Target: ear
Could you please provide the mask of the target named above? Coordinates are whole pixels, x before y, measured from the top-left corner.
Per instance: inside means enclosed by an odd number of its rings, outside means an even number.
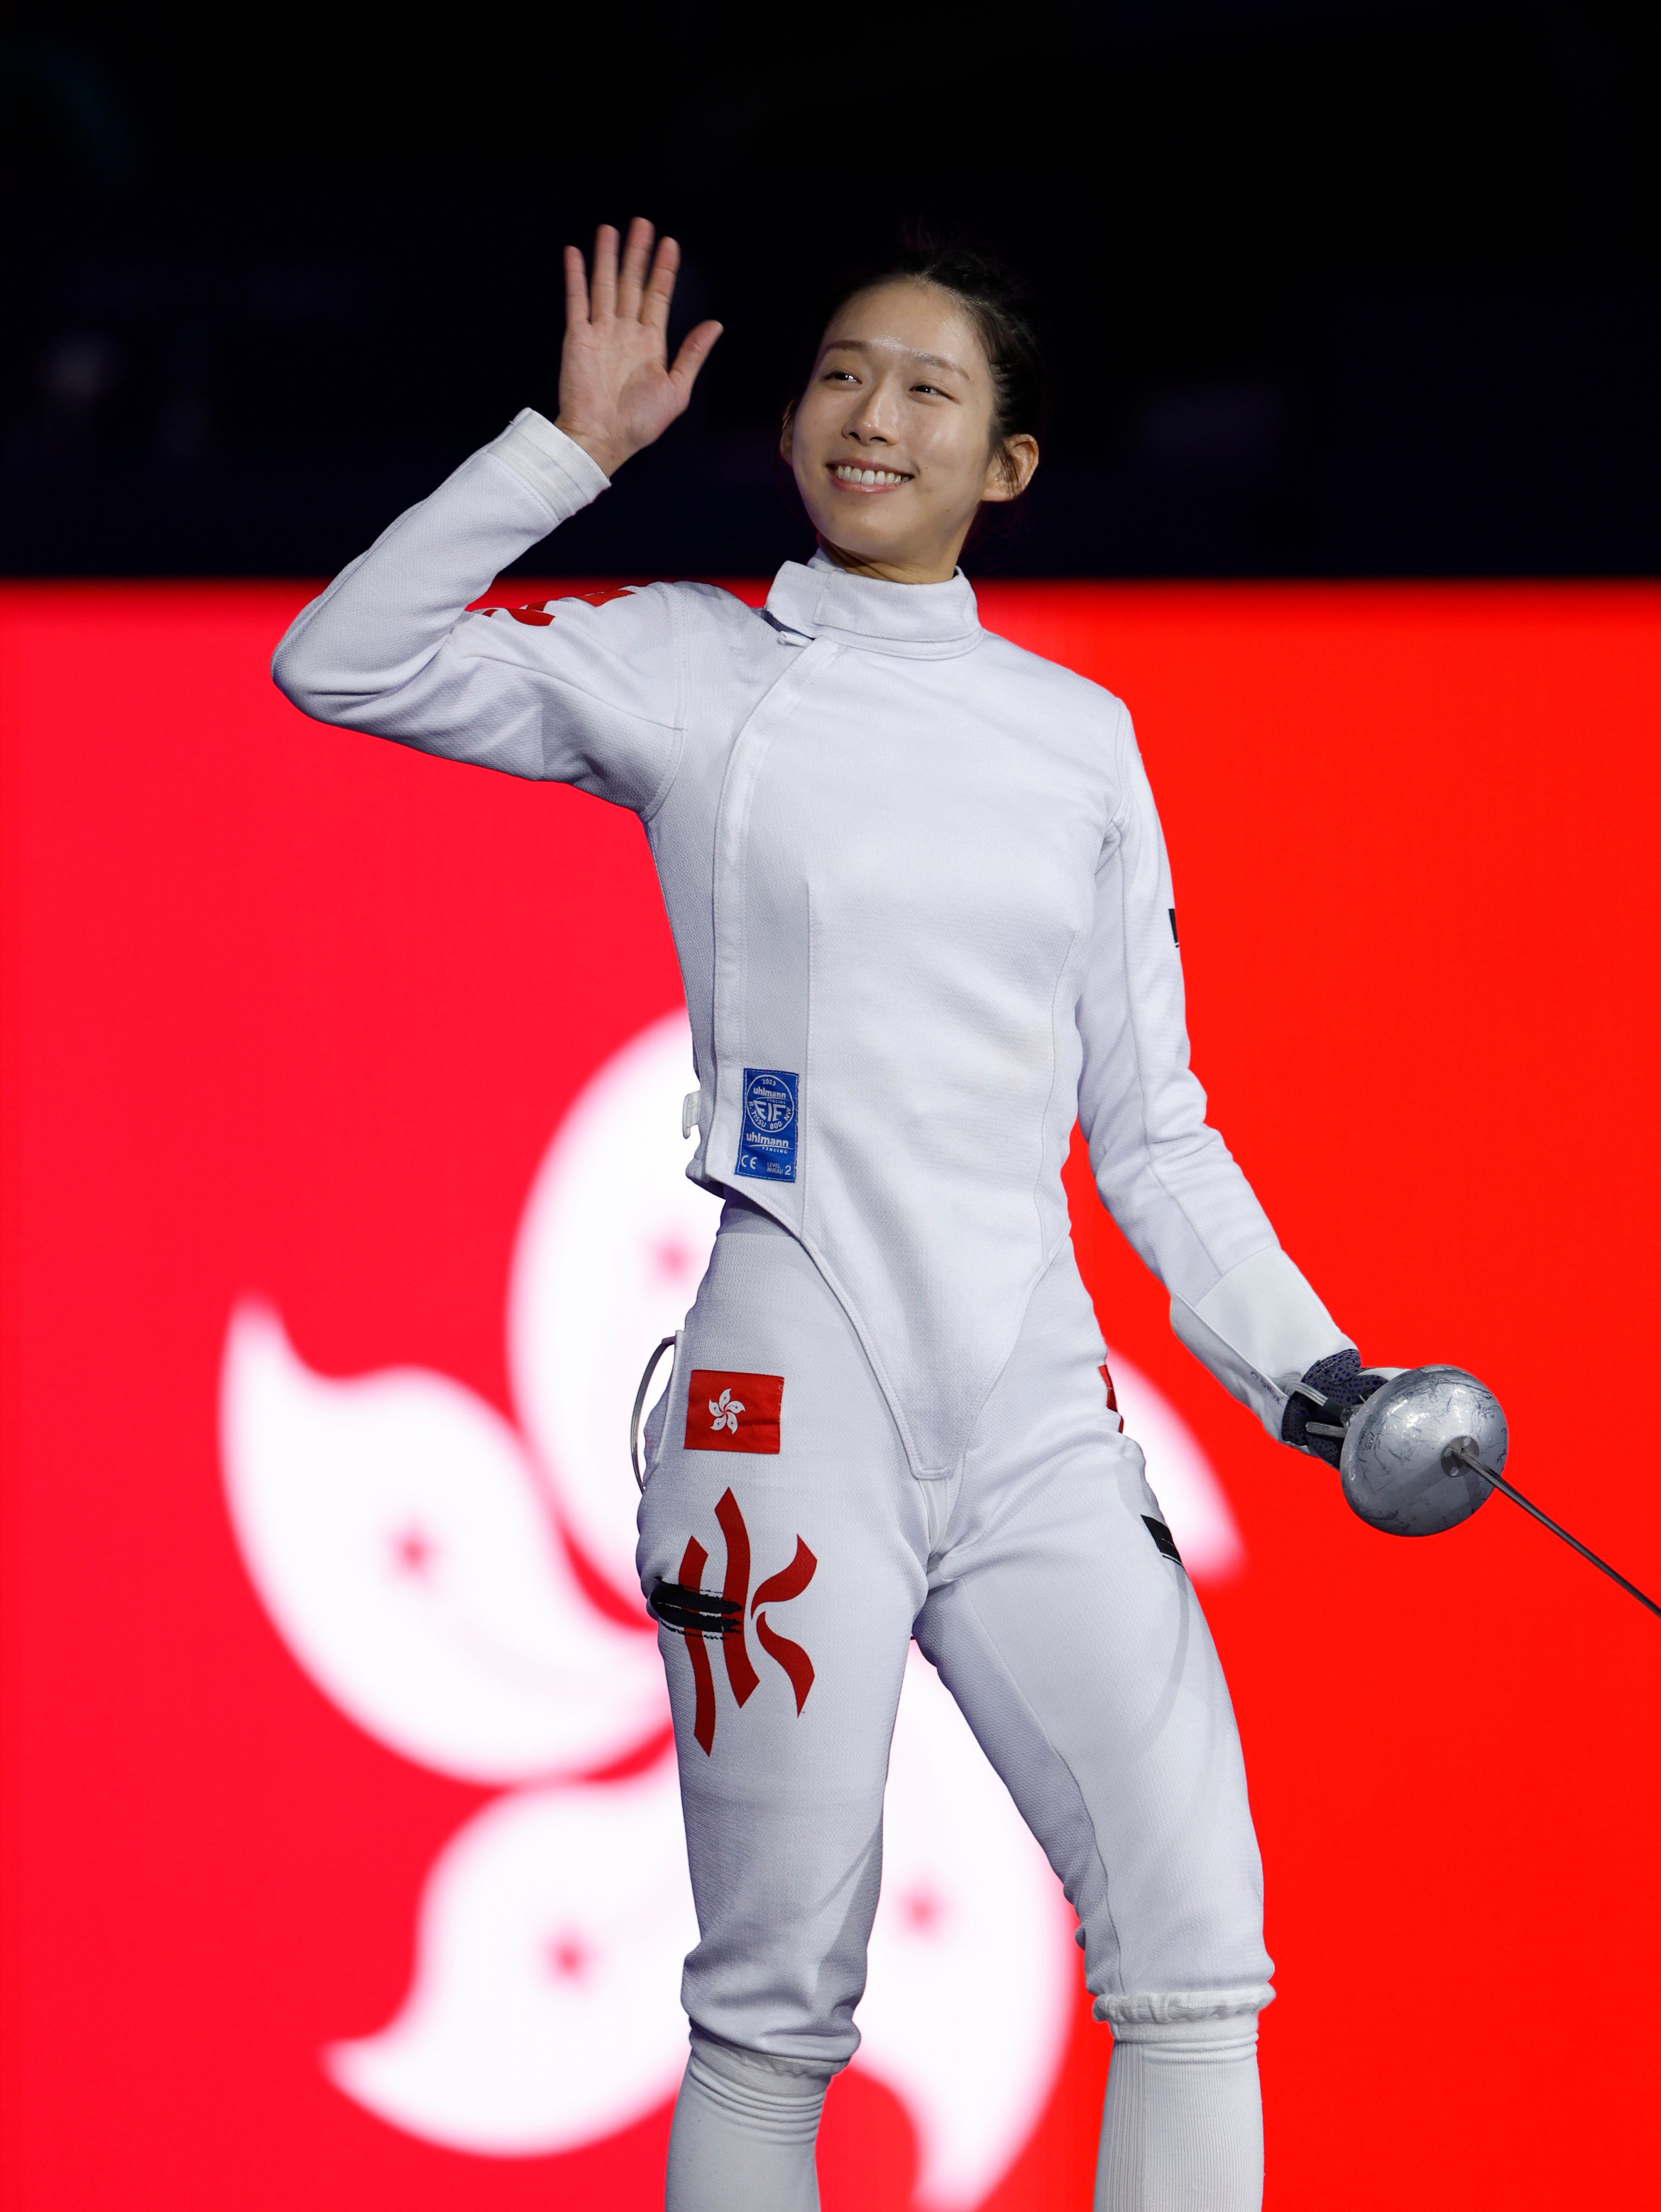
[[[782,418],[779,447],[780,454],[788,466],[793,463],[793,441],[796,407],[794,400],[785,409]]]
[[[1020,434],[1007,439],[989,459],[982,498],[983,501],[1006,502],[1019,497],[1029,486],[1039,462],[1039,449],[1036,439],[1028,434]]]

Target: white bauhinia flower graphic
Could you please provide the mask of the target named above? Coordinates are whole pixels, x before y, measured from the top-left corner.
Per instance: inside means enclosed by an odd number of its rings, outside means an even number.
[[[303,1668],[368,1734],[417,1763],[502,1790],[440,1853],[421,1899],[414,1983],[397,2017],[379,2033],[332,2047],[324,2062],[338,2087],[392,2125],[447,2148],[494,2157],[545,2154],[603,2140],[672,2097],[684,2059],[679,1962],[696,1939],[660,1661],[633,1574],[635,1497],[625,1437],[639,1368],[653,1344],[680,1326],[708,1255],[718,1208],[685,1178],[677,1113],[691,1066],[688,1026],[680,1014],[652,1025],[600,1068],[563,1121],[531,1193],[517,1246],[508,1321],[518,1429],[450,1378],[410,1367],[336,1382],[307,1369],[269,1306],[246,1301],[231,1318],[222,1376],[222,1432],[228,1504],[245,1562],[274,1622]],[[997,2184],[1043,2112],[1069,2033],[1078,1980],[1070,1921],[1050,1871],[931,1668],[914,1652],[893,1740],[884,1869],[857,2063],[902,2099],[919,2142],[918,2203],[942,2212],[977,2204]],[[1243,1554],[1226,1502],[1192,1436],[1153,1389],[1115,1356],[1117,1392],[1186,1559],[1199,1576],[1232,1571]],[[571,1563],[568,1541],[619,1597],[614,1607],[592,1602]],[[735,1431],[743,1404],[727,1391],[709,1405],[714,1424]]]

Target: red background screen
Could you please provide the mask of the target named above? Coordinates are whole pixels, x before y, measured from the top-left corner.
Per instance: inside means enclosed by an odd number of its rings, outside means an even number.
[[[319,2050],[390,2020],[409,1983],[417,1904],[433,1857],[490,1793],[423,1770],[361,1732],[295,1666],[251,1587],[227,1519],[215,1422],[228,1316],[245,1295],[269,1297],[320,1374],[426,1365],[508,1413],[502,1298],[515,1226],[551,1131],[605,1058],[678,1001],[677,966],[638,825],[577,795],[455,768],[303,720],[270,687],[268,653],[303,593],[294,586],[14,587],[0,601],[5,723],[5,1996],[8,2201],[28,2212],[107,2206],[487,2212],[589,2203],[646,2212],[660,2186],[668,2110],[559,2157],[484,2158],[435,2148],[370,2117],[325,2077]],[[1648,1415],[1658,1176],[1652,1122],[1661,592],[1640,588],[1129,588],[988,586],[986,623],[1110,685],[1130,703],[1172,850],[1196,1068],[1285,1244],[1368,1358],[1469,1365],[1507,1407],[1515,1480],[1641,1583],[1661,1584],[1661,1512]],[[1442,1539],[1392,1542],[1352,1518],[1324,1469],[1275,1448],[1169,1336],[1163,1297],[1075,1176],[1074,1229],[1107,1333],[1180,1407],[1222,1479],[1248,1549],[1245,1572],[1203,1595],[1238,1709],[1263,1854],[1280,1999],[1263,2020],[1270,2205],[1287,2208],[1640,2202],[1653,2183],[1656,1731],[1661,1626],[1500,1499]],[[1044,2122],[987,2202],[1001,2212],[1086,2207],[1108,2040],[1083,2008]],[[854,2075],[832,2088],[821,2160],[827,2212],[905,2212],[914,2154],[903,2106]]]

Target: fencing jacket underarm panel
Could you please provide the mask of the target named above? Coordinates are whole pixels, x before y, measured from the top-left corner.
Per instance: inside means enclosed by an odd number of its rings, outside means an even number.
[[[640,814],[648,830],[684,976],[701,1091],[694,1180],[742,1193],[803,1240],[861,1334],[918,1474],[950,1473],[1016,1336],[1031,1290],[1068,1231],[1061,1174],[1076,1105],[1101,1195],[1135,1249],[1167,1286],[1180,1339],[1277,1437],[1287,1388],[1316,1360],[1348,1343],[1283,1251],[1240,1170],[1213,1129],[1189,1057],[1169,863],[1127,711],[1104,690],[981,629],[968,580],[907,587],[788,562],[760,611],[709,586],[663,583],[508,610],[467,611],[502,571],[607,488],[603,471],[555,427],[529,409],[384,533],[297,617],[273,657],[277,684],[307,714],[453,759],[575,787]]]
[[[1260,1203],[1218,1133],[1206,1123],[1207,1097],[1190,1068],[1171,869],[1153,799],[1127,714],[1122,714],[1119,738],[1123,799],[1098,869],[1094,927],[1078,1018],[1084,1050],[1079,1097],[1080,1120],[1101,1198],[1135,1250],[1171,1292],[1172,1327],[1183,1342],[1278,1437],[1287,1389],[1317,1359],[1349,1344],[1277,1240]]]

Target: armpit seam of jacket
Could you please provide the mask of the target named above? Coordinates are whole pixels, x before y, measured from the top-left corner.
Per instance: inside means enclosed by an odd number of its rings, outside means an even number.
[[[1116,699],[1116,713],[1114,741],[1114,763],[1117,770],[1121,789],[1119,801],[1107,825],[1108,833],[1115,834],[1118,842],[1123,842],[1123,823],[1129,810],[1130,799],[1129,781],[1124,771],[1124,746],[1127,735],[1131,730],[1131,717],[1123,702]]]
[[[654,723],[654,726],[672,728],[676,738],[660,782],[646,805],[639,812],[643,825],[649,825],[668,799],[685,755],[689,713],[689,669],[680,595],[672,590],[669,594],[672,644],[676,676],[675,717],[670,724]]]
[[[569,691],[591,701],[609,714],[623,716],[626,712],[587,687],[569,679],[493,653],[474,649],[472,658],[493,661],[498,665],[514,667],[540,684],[545,684],[557,691]],[[679,724],[642,714],[630,714],[628,718],[641,725],[681,733]],[[545,726],[538,742],[543,761],[543,781],[561,781],[547,774],[545,712]]]
[[[569,676],[506,653],[496,653],[485,641],[492,636],[503,635],[491,623],[469,634],[464,642],[461,623],[492,615],[495,610],[475,607],[465,609],[451,632],[458,653],[517,671],[536,683],[551,684],[595,702],[607,712],[652,727],[684,732],[686,688],[681,648],[684,638],[678,596],[670,589],[669,603],[677,673],[677,695],[674,710],[669,718],[659,717],[633,707],[623,708]],[[666,787],[678,762],[678,750],[650,802],[654,812],[667,793]]]
[[[1211,1245],[1186,1206],[1168,1185],[1159,1168],[1148,1124],[1143,1048],[1131,971],[1129,945],[1129,916],[1125,900],[1125,872],[1122,865],[1118,874],[1121,915],[1120,939],[1124,970],[1127,1021],[1134,1059],[1143,1148],[1148,1170],[1174,1211],[1183,1218],[1213,1269],[1216,1280],[1224,1273]],[[1121,708],[1120,740],[1122,747],[1130,726],[1129,712]]]
[[[623,716],[643,726],[675,732],[678,737],[684,736],[683,725],[677,720],[665,720],[632,709],[625,709],[567,675],[560,674],[508,653],[496,653],[485,641],[495,633],[495,624],[480,620],[471,636],[464,638],[462,623],[488,614],[487,609],[467,610],[451,632],[457,654],[514,671],[529,680],[557,694],[563,690],[592,702],[609,714]],[[545,781],[559,781],[548,775],[546,708],[538,742]],[[682,749],[677,744],[671,764],[671,774]]]

